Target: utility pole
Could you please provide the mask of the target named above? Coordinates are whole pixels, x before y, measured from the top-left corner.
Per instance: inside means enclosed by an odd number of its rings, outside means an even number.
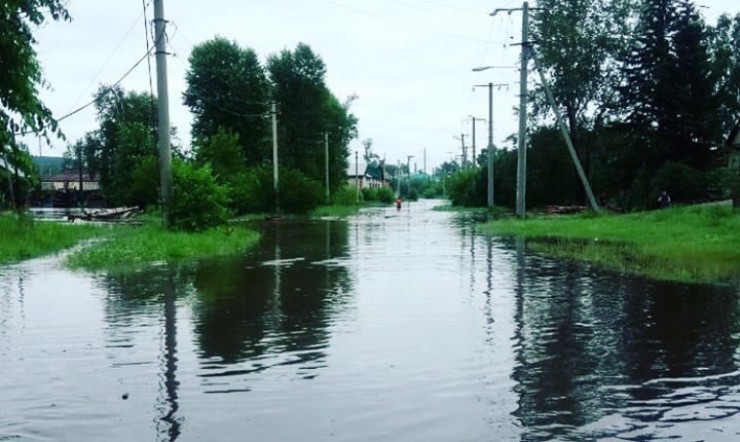
[[[461,134],[459,139],[461,140],[461,152],[462,150],[461,160],[462,164],[461,165],[461,169],[465,169],[466,168],[467,160],[467,149],[465,145],[465,134]]]
[[[591,206],[595,212],[599,212],[599,207],[593,194],[592,189],[583,169],[574,147],[571,139],[553,95],[550,86],[545,77],[544,72],[538,62],[539,61],[532,50],[532,57],[534,61],[535,67],[538,71],[548,99],[555,113],[558,125],[565,140],[571,157],[584,187]]]
[[[169,204],[171,200],[172,178],[170,143],[170,130],[167,69],[166,34],[166,26],[167,22],[164,17],[164,0],[154,0],[155,49],[156,59],[158,106],[158,143],[160,170],[160,190],[164,216],[166,224],[170,222],[169,213]]]
[[[329,136],[328,132],[325,132],[325,169],[326,199],[326,203],[329,204],[330,202],[330,192],[329,169]]]
[[[522,10],[522,40],[520,44],[522,48],[521,56],[520,77],[519,132],[518,151],[516,215],[521,218],[525,217],[526,213],[526,172],[527,168],[526,147],[527,109],[528,92],[527,87],[527,68],[529,57],[529,6],[526,0],[521,8],[499,8],[495,9],[491,16],[495,16],[498,12],[507,12],[510,14],[514,11]]]
[[[427,175],[427,148],[423,149],[423,170],[425,175]]]
[[[277,107],[276,102],[273,101],[271,106],[272,122],[273,153],[273,170],[274,186],[275,198],[276,212],[280,212],[279,197],[279,185],[278,140],[278,132],[277,130],[278,126],[277,119]]]
[[[78,164],[78,184],[77,201],[79,207],[82,201],[83,193],[83,171],[82,152],[82,148],[79,144],[76,149]]]
[[[494,159],[495,149],[493,141],[493,87],[508,87],[508,84],[494,84],[490,82],[487,84],[474,85],[474,88],[484,87],[488,88],[488,135],[487,158],[488,185],[487,188],[487,206],[491,209],[494,205]]]
[[[476,144],[476,122],[478,121],[485,122],[486,120],[481,118],[477,118],[473,115],[469,115],[472,123],[472,155],[471,159],[473,168],[477,168]]]
[[[360,199],[360,187],[359,166],[358,153],[359,152],[355,151],[355,172],[356,194],[356,202],[359,203]]]

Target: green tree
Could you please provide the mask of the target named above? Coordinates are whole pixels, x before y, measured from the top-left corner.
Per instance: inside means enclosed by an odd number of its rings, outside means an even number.
[[[3,72],[0,76],[0,158],[18,170],[27,162],[24,150],[16,144],[16,136],[21,133],[34,132],[46,138],[53,134],[60,135],[57,124],[50,111],[38,97],[39,87],[44,85],[43,75],[34,46],[36,42],[31,30],[51,20],[71,20],[62,0],[16,0],[0,2],[0,58]],[[15,199],[18,195],[13,189],[25,184],[19,183],[17,178],[8,180],[7,199]]]
[[[240,47],[236,42],[229,41],[221,37],[217,37],[194,47],[189,59],[189,68],[186,75],[187,88],[183,96],[185,105],[189,107],[194,116],[192,135],[194,140],[205,140],[217,135],[220,128],[237,135],[242,153],[240,159],[248,165],[258,165],[270,158],[269,141],[270,137],[269,118],[270,86],[256,54],[252,49]],[[203,142],[199,141],[198,146],[204,146]]]
[[[345,182],[349,141],[357,136],[356,126],[358,121],[349,111],[354,96],[342,103],[329,91],[325,83],[326,66],[320,57],[313,52],[310,47],[304,44],[299,44],[294,51],[285,50],[268,58],[267,67],[273,86],[273,97],[278,104],[279,136],[281,151],[281,164],[300,171],[312,180],[323,182],[324,172],[324,133],[329,132],[330,182],[334,191]]]

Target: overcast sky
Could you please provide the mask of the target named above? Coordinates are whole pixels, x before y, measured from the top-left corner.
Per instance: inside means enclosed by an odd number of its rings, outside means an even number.
[[[341,99],[353,94],[358,96],[351,110],[359,119],[359,138],[352,143],[352,150],[361,148],[360,141],[372,137],[375,152],[394,162],[412,154],[420,170],[423,166],[423,152],[426,148],[428,169],[460,153],[460,142],[452,137],[472,133],[467,115],[487,118],[487,92],[483,89],[473,90],[473,84],[493,82],[511,85],[494,92],[494,137],[498,145],[519,127],[513,111],[519,90],[517,69],[498,69],[475,73],[470,68],[487,65],[516,66],[520,48],[508,44],[520,41],[521,14],[488,16],[495,8],[520,7],[522,1],[498,0],[221,0],[208,2],[192,0],[165,0],[165,16],[171,22],[169,72],[171,121],[178,128],[181,144],[188,146],[191,116],[182,102],[188,58],[192,47],[219,34],[255,50],[263,60],[269,55],[304,41],[326,62],[328,87]],[[89,101],[100,83],[115,83],[146,51],[144,8],[141,0],[68,0],[68,8],[74,20],[70,23],[52,22],[37,32],[39,59],[51,89],[42,91],[42,98],[57,118]],[[60,123],[70,143],[97,127],[93,106]],[[720,13],[740,13],[738,0],[702,0],[703,12],[711,24]],[[149,80],[145,62],[121,83],[126,90],[149,91]],[[34,154],[63,155],[66,142],[54,141],[51,147],[32,139],[26,141]],[[484,123],[478,123],[478,148],[486,143],[487,129]],[[153,8],[149,4],[146,15],[151,21]]]

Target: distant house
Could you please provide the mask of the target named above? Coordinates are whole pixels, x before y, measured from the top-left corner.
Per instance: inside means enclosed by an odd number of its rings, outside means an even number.
[[[79,172],[67,171],[61,173],[55,174],[41,179],[41,186],[42,190],[57,191],[78,191],[80,184]],[[82,191],[96,191],[100,189],[100,183],[98,177],[91,176],[87,174],[83,174],[82,179]]]
[[[350,186],[354,187],[359,185],[360,190],[368,188],[371,189],[390,186],[390,183],[386,180],[377,179],[368,173],[368,164],[363,160],[361,160],[356,163],[351,160],[347,170],[347,181]]]

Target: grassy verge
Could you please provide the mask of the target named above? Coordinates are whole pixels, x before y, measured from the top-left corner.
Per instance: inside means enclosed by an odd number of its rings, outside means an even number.
[[[468,213],[486,215],[490,215],[498,217],[512,214],[511,210],[500,206],[494,206],[493,208],[481,207],[469,207],[455,206],[446,204],[433,207],[432,210],[441,212]]]
[[[740,213],[727,206],[710,206],[706,207],[690,207],[625,215],[542,217],[523,220],[507,219],[486,224],[483,230],[489,233],[509,235],[520,235],[538,239],[530,244],[535,249],[557,255],[587,260],[613,269],[660,279],[690,282],[723,282],[738,283],[740,275]]]
[[[68,248],[83,240],[96,236],[105,230],[98,227],[87,225],[75,225],[33,221],[30,217],[13,213],[0,214],[0,265],[40,256]]]
[[[143,264],[167,260],[235,254],[243,251],[258,242],[259,234],[241,227],[223,227],[197,233],[172,232],[154,224],[140,228],[120,227],[111,238],[83,249],[71,255],[68,259],[68,265],[73,268],[82,268],[90,270],[111,269],[133,267]]]
[[[311,212],[311,217],[344,217],[351,216],[357,214],[362,206],[360,205],[328,205],[324,206],[320,206],[315,209]]]

